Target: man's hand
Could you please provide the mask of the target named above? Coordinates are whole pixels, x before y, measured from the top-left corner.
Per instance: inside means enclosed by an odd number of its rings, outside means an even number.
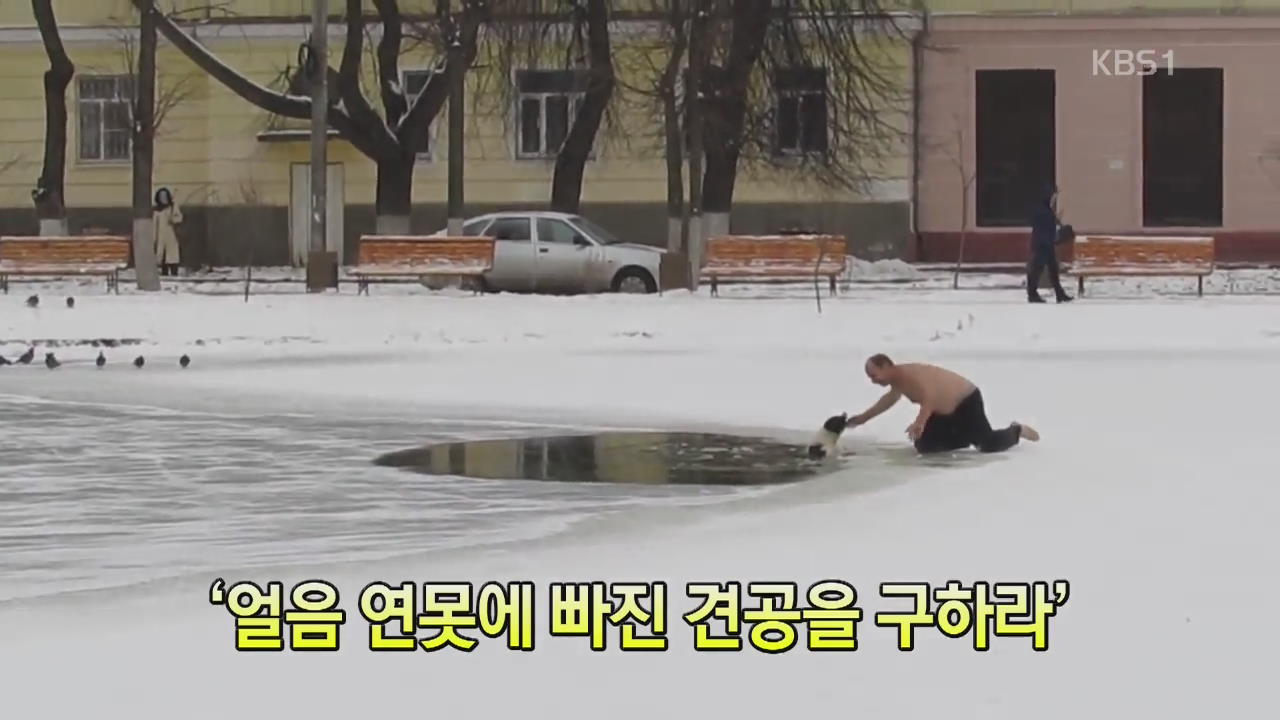
[[[914,422],[907,428],[906,433],[913,442],[919,439],[923,432],[925,422],[921,420],[918,420]]]

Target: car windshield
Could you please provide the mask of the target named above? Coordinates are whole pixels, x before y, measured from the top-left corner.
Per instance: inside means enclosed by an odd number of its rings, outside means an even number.
[[[575,224],[588,233],[601,243],[606,245],[623,243],[624,241],[602,227],[581,216],[573,216],[568,218]]]

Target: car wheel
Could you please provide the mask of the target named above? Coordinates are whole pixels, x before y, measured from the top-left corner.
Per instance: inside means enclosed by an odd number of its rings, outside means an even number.
[[[629,267],[621,270],[615,277],[612,284],[613,292],[642,294],[653,293],[657,290],[656,283],[650,274],[643,269],[635,267]]]

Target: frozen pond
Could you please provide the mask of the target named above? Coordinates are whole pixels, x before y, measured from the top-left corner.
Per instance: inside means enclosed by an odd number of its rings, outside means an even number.
[[[0,395],[0,413],[7,421],[0,442],[0,600],[74,590],[114,587],[161,578],[305,563],[340,563],[546,536],[578,520],[638,507],[710,502],[739,496],[745,488],[702,486],[479,482],[447,473],[433,477],[375,465],[375,458],[401,447],[528,434],[530,428],[327,414],[230,414],[28,398]]]

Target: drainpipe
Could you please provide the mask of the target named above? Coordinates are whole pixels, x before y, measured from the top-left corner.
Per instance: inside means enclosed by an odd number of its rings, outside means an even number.
[[[910,255],[912,260],[919,261],[921,253],[921,239],[919,227],[919,194],[921,159],[920,154],[920,134],[923,94],[921,87],[924,68],[925,53],[924,44],[929,32],[929,10],[924,8],[921,26],[913,36],[912,41],[913,66],[912,89],[912,178],[911,201],[911,236],[914,246]]]

